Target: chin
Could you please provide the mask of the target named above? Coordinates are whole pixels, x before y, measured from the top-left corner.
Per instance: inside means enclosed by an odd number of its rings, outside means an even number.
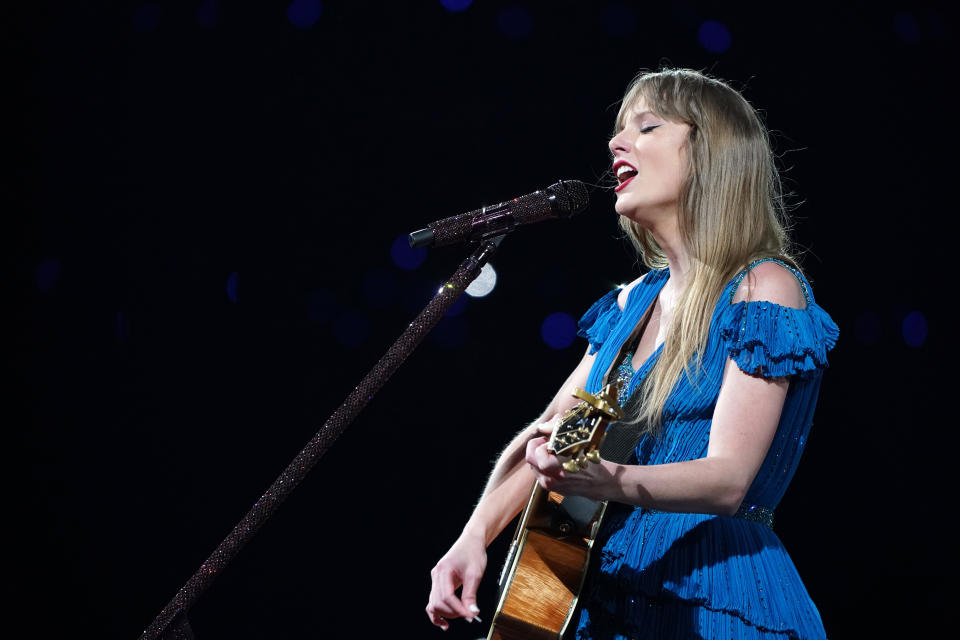
[[[626,216],[629,217],[628,213],[629,214],[632,208],[629,206],[629,202],[624,199],[623,197],[618,195],[615,204],[615,211],[622,216]]]
[[[615,204],[615,210],[621,217],[629,219],[640,224],[644,224],[642,217],[637,210],[635,206],[631,206],[628,200],[618,198],[617,202]]]

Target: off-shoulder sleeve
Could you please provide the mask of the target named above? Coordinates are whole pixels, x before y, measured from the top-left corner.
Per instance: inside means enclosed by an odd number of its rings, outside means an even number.
[[[577,335],[586,338],[590,344],[589,354],[596,353],[599,349],[620,317],[621,311],[617,303],[617,299],[620,289],[616,289],[607,293],[593,304],[582,317],[579,321]]]
[[[838,327],[826,312],[812,300],[805,309],[786,307],[767,301],[750,301],[731,304],[722,317],[722,332],[730,356],[745,373],[767,377],[796,376],[811,377],[828,366],[827,353],[835,346],[839,333]]]

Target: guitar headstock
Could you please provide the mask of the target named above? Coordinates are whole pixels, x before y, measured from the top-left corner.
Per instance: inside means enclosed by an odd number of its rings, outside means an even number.
[[[571,456],[571,460],[564,462],[563,466],[568,471],[574,472],[584,467],[587,461],[597,463],[600,459],[598,449],[605,433],[607,425],[611,419],[619,419],[624,416],[616,400],[617,390],[615,383],[610,383],[599,393],[595,395],[576,388],[573,394],[582,401],[561,417],[547,445],[547,449],[556,455]]]

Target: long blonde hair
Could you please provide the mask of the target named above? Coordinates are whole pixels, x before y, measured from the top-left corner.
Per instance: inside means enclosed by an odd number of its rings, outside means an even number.
[[[639,412],[630,420],[645,423],[645,431],[657,431],[668,396],[681,375],[686,375],[695,385],[697,377],[691,367],[699,369],[713,313],[724,286],[752,260],[773,256],[797,266],[789,251],[786,216],[781,185],[768,134],[756,111],[737,91],[721,81],[685,68],[640,73],[629,85],[618,114],[615,133],[619,132],[629,109],[641,96],[653,112],[665,119],[690,125],[690,132],[685,143],[688,165],[679,196],[679,228],[682,241],[691,260],[687,284],[679,296],[661,353],[638,392]],[[647,267],[658,270],[667,266],[667,257],[648,230],[622,215],[619,222]]]

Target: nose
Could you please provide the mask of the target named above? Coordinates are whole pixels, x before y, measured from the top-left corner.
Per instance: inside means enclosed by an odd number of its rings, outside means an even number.
[[[631,147],[631,142],[624,129],[622,130],[609,140],[608,146],[613,156],[616,157],[620,153],[625,153],[629,151]]]

